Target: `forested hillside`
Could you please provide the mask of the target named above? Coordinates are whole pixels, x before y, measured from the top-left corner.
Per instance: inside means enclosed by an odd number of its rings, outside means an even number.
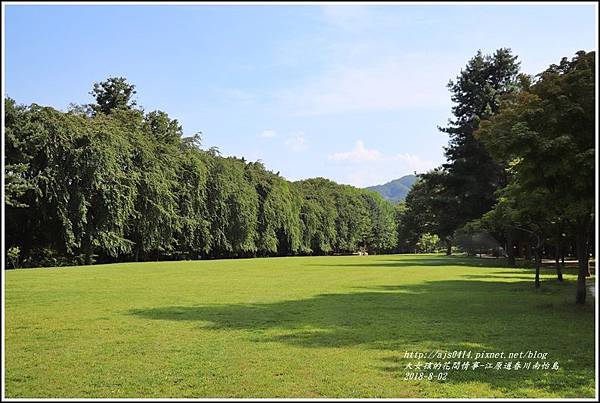
[[[417,179],[417,175],[406,175],[381,185],[372,186],[365,188],[368,190],[374,191],[382,195],[385,199],[390,201],[394,203],[397,203],[404,200],[406,196]]]

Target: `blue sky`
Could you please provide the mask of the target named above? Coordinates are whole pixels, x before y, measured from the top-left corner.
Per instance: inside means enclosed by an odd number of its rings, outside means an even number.
[[[535,74],[580,50],[596,50],[596,9],[593,4],[575,5],[353,5],[217,5],[61,6],[7,5],[5,11],[5,94],[24,104],[35,102],[66,110],[70,102],[89,103],[91,84],[111,76],[124,76],[138,88],[137,100],[147,111],[161,109],[181,122],[187,136],[202,130],[205,147],[218,146],[223,154],[262,160],[268,168],[292,180],[321,176],[360,187],[383,183],[414,171],[421,172],[442,163],[447,136],[436,129],[450,118],[450,96],[445,86],[480,48],[486,54],[507,46],[520,58],[522,71]]]

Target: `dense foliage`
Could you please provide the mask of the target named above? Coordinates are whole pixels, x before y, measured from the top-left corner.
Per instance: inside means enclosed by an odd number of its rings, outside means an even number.
[[[448,126],[439,130],[450,135],[444,165],[420,175],[403,202],[394,205],[375,192],[338,184],[320,177],[292,183],[265,168],[261,162],[247,162],[242,158],[222,157],[216,149],[202,150],[199,133],[185,138],[180,124],[162,111],[144,112],[132,98],[136,91],[124,78],[112,78],[95,84],[91,93],[97,101],[89,105],[73,105],[67,113],[38,105],[22,106],[7,98],[5,104],[5,168],[6,248],[12,266],[48,266],[99,261],[178,259],[368,252],[431,252],[444,248],[449,255],[455,247],[468,253],[505,254],[512,265],[517,255],[536,262],[536,286],[539,286],[539,267],[543,256],[555,256],[558,279],[563,280],[559,262],[566,255],[576,256],[580,264],[577,302],[585,302],[585,279],[593,240],[595,153],[595,53],[579,52],[571,61],[566,58],[534,77],[519,73],[519,62],[509,49],[499,49],[491,56],[478,52],[448,85],[454,105]]]
[[[538,260],[544,242],[558,243],[560,239],[559,233],[570,233],[575,239],[579,270],[577,302],[585,302],[585,278],[587,274],[594,215],[595,159],[595,53],[580,51],[571,61],[564,57],[558,65],[552,65],[534,79],[527,77],[522,78],[519,91],[505,98],[500,112],[483,122],[477,135],[496,160],[507,165],[510,180],[507,186],[499,192],[500,198],[494,209],[506,212],[511,225],[526,229],[535,235],[537,241],[536,250]]]
[[[5,101],[6,137],[6,246],[13,266],[48,266],[134,260],[183,259],[311,254],[350,253],[360,251],[379,252],[395,250],[397,237],[394,206],[376,193],[318,178],[293,183],[266,169],[261,162],[247,162],[243,158],[223,157],[215,150],[202,150],[199,134],[184,138],[182,127],[162,111],[145,112],[134,105],[134,87],[121,77],[95,84],[91,93],[97,101],[93,105],[72,106],[68,113],[38,105],[22,106],[9,99]]]
[[[500,49],[492,56],[477,54],[449,87],[455,104],[452,110],[455,117],[443,131],[451,136],[446,152],[448,162],[440,167],[421,175],[398,210],[400,248],[405,251],[415,251],[422,236],[434,233],[446,242],[447,254],[451,253],[453,244],[470,253],[491,252],[495,254],[506,254],[510,263],[515,264],[515,254],[536,262],[536,287],[540,287],[539,272],[542,257],[555,257],[558,280],[563,281],[559,262],[567,254],[576,257],[579,263],[577,303],[585,302],[585,278],[588,274],[588,262],[593,243],[595,152],[595,53],[580,51],[571,61],[566,58],[534,77],[518,73],[518,64],[508,49]]]

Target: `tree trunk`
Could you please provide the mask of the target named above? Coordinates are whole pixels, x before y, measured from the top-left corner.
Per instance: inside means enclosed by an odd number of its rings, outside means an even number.
[[[508,265],[514,267],[516,264],[515,257],[514,242],[512,232],[513,231],[509,230],[506,235],[507,239],[507,261]]]
[[[531,248],[531,244],[528,242],[525,247],[525,259],[529,261],[531,260],[532,254]]]
[[[452,244],[450,240],[448,239],[446,239],[446,255],[449,256],[452,254]]]
[[[589,272],[588,263],[587,229],[585,225],[581,225],[577,227],[576,244],[578,263],[578,272],[576,298],[576,304],[585,304],[586,296],[586,278]]]
[[[535,288],[540,288],[540,269],[541,257],[540,253],[539,248],[536,248],[535,255],[534,260],[535,258],[535,270],[536,268],[535,277]]]
[[[87,242],[87,240],[82,243],[84,244],[82,249],[84,256],[84,262],[82,262],[86,265],[91,265],[92,263],[92,250],[90,242]]]
[[[556,245],[555,264],[557,275],[558,280],[559,282],[563,282],[563,277],[560,263],[559,258],[560,260],[560,246],[558,245]]]

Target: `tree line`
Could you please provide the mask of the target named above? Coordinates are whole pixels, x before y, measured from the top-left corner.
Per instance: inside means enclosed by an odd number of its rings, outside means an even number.
[[[34,104],[25,107],[8,98],[5,102],[5,225],[7,256],[14,266],[31,267],[130,261],[350,253],[361,250],[379,253],[395,250],[397,243],[395,207],[376,193],[318,178],[292,182],[266,169],[261,161],[249,162],[243,158],[223,157],[216,148],[202,149],[200,134],[184,137],[181,125],[162,111],[146,112],[132,100],[136,90],[125,78],[114,77],[95,84],[91,93],[97,101],[89,105],[72,105],[67,112]]]
[[[448,162],[420,176],[399,209],[399,236],[401,249],[409,252],[424,234],[436,234],[446,246],[446,253],[451,255],[453,246],[472,252],[479,248],[491,249],[496,244],[507,254],[509,264],[514,265],[516,255],[522,255],[534,261],[536,269],[535,286],[540,287],[540,265],[543,257],[555,257],[558,280],[562,281],[561,261],[570,248],[579,264],[576,303],[584,303],[586,294],[585,279],[588,274],[588,260],[594,244],[593,236],[595,184],[595,52],[580,51],[571,59],[565,58],[535,76],[520,73],[520,64],[509,49],[500,49],[491,55],[476,54],[455,79],[448,84],[454,104],[452,111],[453,117],[441,131],[449,135],[449,143],[444,152]]]
[[[469,252],[494,247],[506,253],[510,265],[521,255],[535,262],[537,287],[542,256],[555,256],[558,280],[563,280],[559,260],[572,251],[579,261],[577,303],[585,302],[585,283],[593,240],[595,176],[595,53],[580,51],[534,76],[520,72],[520,63],[509,49],[499,49],[491,55],[476,54],[448,85],[454,105],[448,126],[438,128],[449,136],[445,164],[420,175],[404,201],[394,206],[375,193],[319,178],[291,182],[266,169],[260,161],[250,163],[243,158],[223,157],[216,148],[202,149],[200,133],[184,138],[181,125],[162,111],[146,112],[132,100],[137,90],[123,78],[110,78],[93,86],[94,104],[73,106],[66,112],[34,104],[25,107],[8,98],[5,103],[5,204],[7,257],[17,266],[46,266],[123,261],[349,253],[361,250],[372,252],[424,252],[458,249]]]

